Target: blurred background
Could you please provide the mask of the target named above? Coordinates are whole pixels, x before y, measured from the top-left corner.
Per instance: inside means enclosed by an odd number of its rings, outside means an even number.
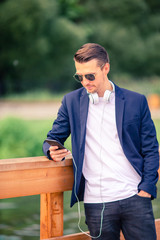
[[[89,42],[98,43],[105,47],[110,56],[111,68],[109,78],[118,85],[141,93],[146,95],[157,131],[157,135],[160,142],[160,26],[160,0],[120,0],[33,0],[0,0],[0,159],[39,156],[43,155],[42,150],[42,143],[51,127],[55,118],[63,96],[66,93],[80,87],[79,83],[75,82],[72,77],[75,71],[73,55],[82,44]],[[12,199],[0,200],[0,240],[39,240],[39,196],[31,196]],[[65,234],[77,232],[77,207],[69,209],[70,192],[66,192],[65,196],[64,229]],[[160,194],[158,190],[158,199],[153,201],[155,217],[160,219]],[[66,143],[66,147],[71,150],[70,138]]]

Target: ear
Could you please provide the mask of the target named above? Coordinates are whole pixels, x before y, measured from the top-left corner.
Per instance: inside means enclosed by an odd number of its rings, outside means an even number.
[[[110,69],[110,64],[108,63],[106,63],[103,68],[104,71],[106,75],[109,73]]]

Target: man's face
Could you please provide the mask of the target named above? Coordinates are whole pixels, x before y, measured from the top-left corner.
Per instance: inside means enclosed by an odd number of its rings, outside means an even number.
[[[109,71],[109,63],[106,63],[104,67],[102,69],[100,66],[99,67],[96,59],[94,59],[90,61],[85,63],[79,63],[75,61],[76,73],[77,74],[83,75],[83,79],[81,83],[86,90],[90,93],[92,93],[97,92],[100,97],[102,97],[103,96],[106,89],[107,89],[108,81],[107,75]],[[85,74],[95,74],[95,80],[91,81],[85,78]]]

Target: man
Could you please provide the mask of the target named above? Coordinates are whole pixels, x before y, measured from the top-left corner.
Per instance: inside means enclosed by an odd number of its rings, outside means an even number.
[[[62,145],[71,133],[72,145],[72,152],[74,163],[75,180],[71,200],[71,207],[78,200],[84,200],[86,220],[92,238],[111,240],[118,240],[120,235],[120,230],[122,230],[126,240],[156,240],[156,235],[151,200],[156,197],[156,184],[158,177],[159,158],[155,127],[151,118],[146,98],[142,95],[125,89],[120,88],[107,79],[110,68],[109,59],[107,52],[102,46],[93,43],[89,43],[82,46],[76,53],[74,57],[76,72],[75,76],[76,80],[80,81],[83,87],[68,94],[64,97],[56,119],[53,124],[52,130],[48,133],[47,138],[58,140]],[[43,150],[48,157],[54,161],[61,161],[69,152],[63,149],[59,151],[57,146],[50,146],[44,141]]]

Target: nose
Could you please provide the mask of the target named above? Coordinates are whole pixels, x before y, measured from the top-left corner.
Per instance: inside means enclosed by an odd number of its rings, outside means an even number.
[[[85,79],[85,75],[83,75],[83,78],[82,83],[86,85],[89,83],[91,82],[86,78]]]

